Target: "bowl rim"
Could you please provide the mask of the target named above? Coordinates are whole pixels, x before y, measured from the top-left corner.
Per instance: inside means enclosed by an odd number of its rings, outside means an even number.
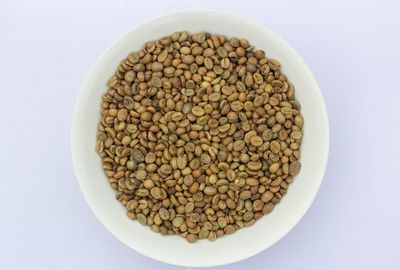
[[[284,237],[297,225],[307,212],[314,201],[322,183],[324,177],[328,162],[330,142],[329,123],[326,105],[316,78],[308,66],[300,55],[288,42],[265,25],[247,17],[230,12],[212,9],[181,9],[179,10],[165,13],[161,15],[150,18],[130,29],[121,35],[108,46],[100,55],[91,67],[86,75],[74,104],[70,137],[71,149],[71,154],[74,171],[82,194],[89,207],[97,219],[107,230],[111,234],[126,246],[138,253],[154,260],[172,265],[187,267],[213,267],[231,264],[250,258],[271,247]],[[91,75],[94,71],[96,66],[100,63],[102,58],[109,54],[118,43],[122,39],[138,29],[161,19],[182,14],[189,14],[197,15],[202,14],[212,14],[218,16],[228,16],[235,20],[244,22],[269,33],[283,48],[282,50],[288,51],[297,61],[301,65],[302,71],[309,80],[315,90],[315,94],[321,106],[323,123],[322,127],[324,136],[323,140],[325,149],[322,157],[322,165],[317,175],[318,183],[312,193],[304,204],[303,211],[297,220],[286,227],[281,234],[268,244],[264,245],[262,248],[254,249],[250,253],[242,256],[224,260],[217,263],[209,263],[205,260],[201,265],[192,265],[186,264],[172,258],[170,259],[160,258],[155,255],[133,247],[128,244],[119,236],[113,232],[113,229],[105,223],[98,213],[95,205],[89,198],[89,192],[83,184],[82,179],[84,177],[78,169],[77,152],[77,126],[78,118],[82,110],[80,102],[82,95],[90,80]]]

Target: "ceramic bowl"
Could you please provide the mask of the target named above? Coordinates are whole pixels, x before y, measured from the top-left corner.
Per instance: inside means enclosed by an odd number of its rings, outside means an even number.
[[[85,79],[75,106],[71,135],[72,158],[76,175],[84,197],[98,219],[113,235],[135,251],[159,261],[180,266],[201,267],[222,265],[239,261],[254,255],[266,249],[283,237],[297,224],[309,208],[319,189],[327,163],[329,144],[329,133],[327,113],[319,87],[313,75],[299,54],[284,40],[265,26],[237,15],[215,11],[192,11],[177,12],[158,17],[131,30],[113,43],[98,59]],[[103,172],[100,159],[94,150],[97,126],[100,116],[99,110],[102,94],[107,90],[105,82],[113,74],[121,60],[131,51],[140,50],[146,41],[157,39],[175,32],[184,30],[194,33],[203,31],[215,34],[221,34],[231,37],[247,38],[256,48],[264,50],[269,58],[278,59],[282,64],[282,71],[294,85],[296,98],[302,104],[302,113],[305,119],[303,140],[301,147],[301,171],[282,200],[269,215],[263,217],[252,226],[241,230],[212,242],[204,240],[191,244],[179,236],[165,236],[152,232],[149,228],[129,219],[124,208],[115,198],[115,192],[111,188]]]

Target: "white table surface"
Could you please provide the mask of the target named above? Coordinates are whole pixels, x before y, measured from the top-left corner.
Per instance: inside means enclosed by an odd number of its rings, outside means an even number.
[[[73,172],[70,150],[70,131],[72,111],[81,84],[90,67],[105,48],[127,30],[150,18],[173,10],[191,8],[211,8],[229,11],[249,17],[266,25],[289,41],[303,57],[317,77],[328,107],[331,133],[331,151],[326,175],[319,194],[309,211],[298,225],[284,238],[271,248],[250,259],[219,269],[400,269],[400,168],[399,88],[400,66],[400,4],[397,0],[367,1],[224,1],[192,0],[144,1],[100,0],[78,1],[0,0],[0,184],[0,269],[181,269],[151,260],[129,249],[113,237],[96,219],[83,199]]]

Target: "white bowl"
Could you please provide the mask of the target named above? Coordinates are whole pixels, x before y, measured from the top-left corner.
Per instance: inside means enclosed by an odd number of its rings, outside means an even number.
[[[128,32],[111,45],[96,62],[85,79],[76,103],[73,119],[71,135],[71,143],[73,163],[80,187],[90,207],[102,224],[117,238],[131,248],[144,255],[169,264],[192,267],[201,267],[223,265],[239,261],[254,255],[271,246],[284,236],[298,223],[310,206],[319,189],[327,163],[329,144],[329,132],[326,108],[316,80],[303,60],[291,46],[266,27],[243,17],[218,11],[197,11],[191,10],[172,13],[151,20]],[[100,116],[99,110],[102,95],[106,90],[105,82],[113,74],[119,63],[130,51],[139,50],[146,41],[156,39],[184,29],[192,33],[204,31],[234,37],[246,37],[256,48],[265,50],[267,57],[278,59],[282,64],[282,69],[296,89],[296,97],[302,106],[302,113],[305,119],[304,134],[301,150],[302,154],[301,158],[302,168],[288,192],[272,213],[260,219],[252,226],[211,242],[204,240],[191,244],[179,236],[165,236],[152,232],[149,228],[127,218],[125,210],[115,198],[114,192],[109,185],[101,167],[100,159],[94,150],[97,126]]]

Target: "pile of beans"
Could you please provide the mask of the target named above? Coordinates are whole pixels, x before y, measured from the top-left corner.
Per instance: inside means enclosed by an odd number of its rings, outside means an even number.
[[[107,81],[108,89],[102,98],[100,119],[95,149],[102,159],[102,166],[112,188],[116,190],[116,197],[127,209],[129,217],[164,235],[180,235],[192,243],[201,238],[212,240],[253,224],[264,215],[270,213],[286,193],[289,185],[300,170],[300,145],[302,137],[303,118],[300,113],[300,104],[295,100],[294,87],[280,70],[280,63],[276,60],[267,58],[262,50],[256,50],[246,39],[230,38],[206,33],[190,34],[186,32],[176,32],[157,41],[147,42],[142,50],[130,53],[120,64],[114,75]]]

